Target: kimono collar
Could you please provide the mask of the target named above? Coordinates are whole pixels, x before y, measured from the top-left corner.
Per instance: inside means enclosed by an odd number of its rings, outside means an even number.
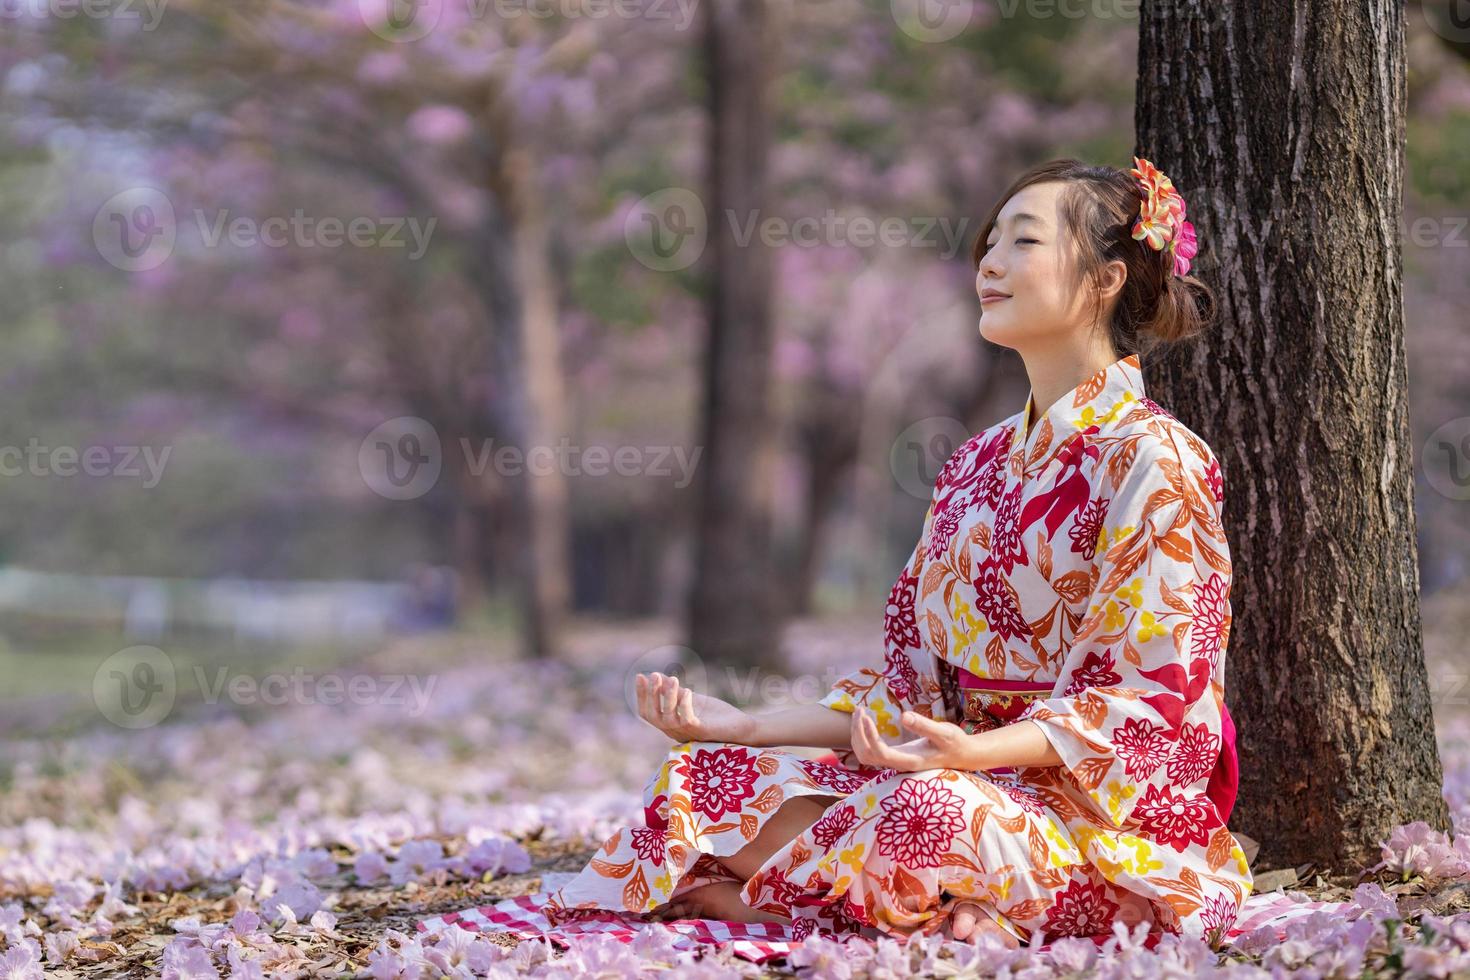
[[[1146,396],[1144,387],[1139,355],[1134,353],[1120,359],[1093,374],[1060,398],[1027,431],[1026,422],[1033,409],[1034,392],[1028,391],[1026,404],[1015,427],[1012,439],[1012,452],[1034,443],[1038,432],[1050,431],[1048,443],[1063,442],[1078,431],[1091,427],[1101,427],[1116,420],[1124,411],[1135,406]],[[1038,448],[1038,453],[1045,453],[1049,446]]]

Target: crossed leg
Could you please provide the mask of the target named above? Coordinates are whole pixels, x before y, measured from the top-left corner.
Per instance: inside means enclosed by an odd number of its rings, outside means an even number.
[[[794,797],[784,802],[768,819],[754,839],[734,854],[720,857],[720,863],[742,880],[714,882],[691,889],[650,913],[648,917],[659,922],[682,918],[706,918],[747,923],[766,922],[789,922],[789,918],[749,907],[742,898],[743,885],[777,851],[818,820],[830,805],[841,797],[808,795]]]

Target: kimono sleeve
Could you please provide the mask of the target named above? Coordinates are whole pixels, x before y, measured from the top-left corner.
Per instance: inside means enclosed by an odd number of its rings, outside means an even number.
[[[916,599],[927,539],[935,509],[932,500],[918,541],[890,591],[884,617],[884,659],[882,663],[863,667],[838,679],[830,690],[818,703],[838,711],[852,713],[858,704],[866,706],[873,715],[880,734],[896,739],[903,735],[898,720],[903,711],[910,710],[928,717],[945,718],[945,709],[934,656],[924,644],[917,622]]]
[[[1166,816],[1178,828],[1182,818],[1197,834],[1220,820],[1203,793],[1203,780],[1215,768],[1223,743],[1223,660],[1229,620],[1230,558],[1221,520],[1222,494],[1218,464],[1196,438],[1180,449],[1166,436],[1143,440],[1111,495],[1100,529],[1090,597],[1060,670],[1054,696],[1034,702],[1016,719],[1036,722],[1062,759],[1062,778],[1080,790],[1074,796],[1100,825],[1118,830],[1148,829],[1150,814]],[[1107,497],[1108,467],[1101,467],[1094,493]]]

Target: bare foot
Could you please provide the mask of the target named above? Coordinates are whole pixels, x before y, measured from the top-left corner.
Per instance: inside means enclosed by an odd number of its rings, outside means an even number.
[[[700,918],[700,908],[694,903],[687,900],[685,896],[681,896],[678,900],[673,901],[646,913],[643,918],[650,921],[672,922],[681,919]]]
[[[682,894],[676,899],[646,914],[645,918],[654,921],[671,921],[688,918],[704,918],[745,923],[769,922],[776,923],[789,923],[790,919],[752,908],[743,901],[742,895],[744,883],[726,880],[700,886]]]
[[[961,902],[954,906],[949,920],[945,926],[945,934],[951,938],[960,941],[973,941],[983,934],[993,935],[1009,948],[1018,949],[1021,943],[977,904],[972,902]]]

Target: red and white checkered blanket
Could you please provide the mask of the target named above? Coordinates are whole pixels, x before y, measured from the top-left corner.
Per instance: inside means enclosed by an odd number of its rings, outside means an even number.
[[[573,944],[578,937],[596,933],[610,936],[627,943],[650,924],[631,913],[606,912],[605,917],[577,919],[552,929],[540,910],[550,893],[544,891],[505,900],[489,905],[431,917],[417,922],[417,931],[426,936],[453,926],[476,932],[505,932],[524,939],[546,938],[561,949]],[[703,919],[688,919],[661,923],[682,937],[675,945],[681,949],[728,945],[734,954],[757,963],[785,955],[801,945],[787,925],[768,923],[747,924]],[[1338,911],[1353,903],[1304,901],[1279,892],[1250,895],[1240,916],[1227,934],[1226,946],[1234,939],[1268,924],[1275,928],[1278,938],[1284,938],[1284,924],[1319,911]]]

